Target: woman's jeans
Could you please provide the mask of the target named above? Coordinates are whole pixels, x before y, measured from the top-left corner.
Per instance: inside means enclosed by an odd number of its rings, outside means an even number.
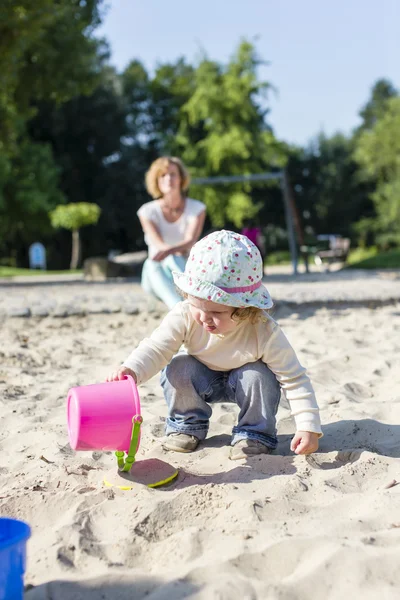
[[[165,303],[170,309],[174,307],[178,301],[182,301],[182,297],[177,293],[173,280],[172,271],[178,271],[183,273],[187,259],[185,256],[169,255],[162,261],[156,261],[149,259],[146,260],[143,266],[141,281],[141,285],[146,292],[156,297]]]
[[[257,440],[272,449],[277,447],[276,426],[276,414],[280,399],[280,386],[275,376],[261,360],[247,364],[227,372],[213,371],[188,354],[179,354],[174,357],[171,362],[161,373],[161,383],[168,408],[168,417],[166,423],[166,435],[177,432],[192,435],[203,441],[206,437],[212,412],[210,403],[220,401],[237,402],[240,410],[237,424],[232,431],[232,445],[243,439]]]

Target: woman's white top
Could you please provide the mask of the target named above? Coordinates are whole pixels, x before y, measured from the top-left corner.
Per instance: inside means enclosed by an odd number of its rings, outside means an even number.
[[[153,223],[157,228],[163,241],[167,244],[174,245],[184,241],[189,224],[199,215],[207,209],[203,202],[190,198],[186,198],[184,211],[177,221],[172,223],[167,221],[164,216],[161,207],[160,199],[143,204],[137,212],[139,217],[143,217]],[[149,254],[149,258],[153,258],[158,251],[150,236],[145,233],[145,241],[148,247]]]

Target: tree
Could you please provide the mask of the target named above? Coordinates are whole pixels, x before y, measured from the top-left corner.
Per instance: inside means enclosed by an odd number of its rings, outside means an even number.
[[[298,209],[303,218],[304,228],[309,227],[317,234],[338,234],[348,237],[354,237],[353,226],[360,218],[373,215],[373,205],[368,196],[370,191],[369,184],[360,180],[358,176],[358,165],[353,158],[354,141],[341,134],[336,134],[330,137],[320,134],[305,148],[291,149],[288,167],[289,177],[294,189]]]
[[[58,105],[81,93],[89,94],[98,83],[101,67],[108,54],[108,49],[103,41],[95,39],[93,35],[94,28],[100,23],[100,10],[103,0],[3,0],[0,4],[0,68],[1,78],[0,101],[0,183],[1,247],[3,251],[23,257],[26,243],[32,241],[32,237],[45,236],[51,231],[48,213],[54,206],[64,201],[63,193],[58,187],[61,170],[54,160],[53,150],[44,135],[36,144],[27,132],[27,122],[37,113],[39,104],[44,101]]]
[[[194,90],[194,68],[186,63],[184,58],[180,58],[174,63],[159,64],[152,79],[151,79],[142,64],[138,61],[132,61],[121,75],[123,90],[129,110],[129,123],[132,137],[135,137],[139,133],[146,146],[154,151],[155,156],[168,153],[173,150],[174,140],[179,127],[181,107],[187,102]]]
[[[377,182],[376,189],[371,195],[377,214],[376,221],[364,222],[364,226],[368,226],[377,232],[379,243],[385,247],[391,244],[400,244],[400,97],[389,98],[384,114],[380,116],[370,131],[363,132],[358,139],[355,154],[355,158],[361,166],[362,172],[366,177]]]
[[[362,119],[362,123],[358,131],[359,132],[372,129],[376,123],[378,119],[382,117],[386,111],[387,103],[389,99],[398,95],[397,91],[390,81],[386,79],[379,79],[374,85],[371,92],[371,97],[359,113]]]
[[[176,62],[159,65],[155,72],[154,78],[150,81],[150,88],[151,100],[149,113],[152,124],[153,135],[150,144],[157,149],[159,154],[174,154],[177,148],[176,140],[182,116],[181,108],[188,102],[195,90],[195,68],[185,62],[185,58],[179,58]]]
[[[48,99],[58,102],[63,102],[82,92],[90,92],[97,83],[99,57],[103,58],[108,55],[108,50],[103,42],[94,38],[92,34],[94,29],[100,22],[100,7],[103,0],[9,0],[2,0],[0,8],[0,70],[2,81],[0,96],[0,149],[8,148],[14,144],[23,130],[23,123],[34,113],[33,102],[43,99]]]
[[[75,269],[79,266],[81,252],[80,249],[80,229],[85,226],[97,223],[100,216],[101,210],[99,206],[92,203],[81,202],[64,205],[59,205],[50,214],[51,223],[54,228],[64,228],[72,231],[72,251],[70,269]]]
[[[50,145],[43,143],[34,143],[30,140],[26,139],[20,143],[18,154],[11,156],[5,154],[0,157],[0,249],[8,256],[12,255],[16,258],[17,250],[28,246],[38,236],[49,236],[51,229],[48,216],[48,212],[57,205],[65,201],[59,186],[59,170],[55,164]]]
[[[60,186],[69,203],[79,199],[98,204],[103,211],[94,236],[90,229],[84,230],[81,237],[83,255],[97,255],[106,253],[111,249],[130,251],[140,246],[142,233],[136,214],[137,210],[148,198],[144,185],[144,174],[155,155],[148,147],[143,129],[136,116],[141,107],[137,105],[134,119],[120,78],[112,67],[103,68],[101,83],[91,95],[78,97],[58,107],[54,104],[44,103],[40,105],[36,118],[30,122],[29,132],[36,141],[45,141],[51,144],[55,159],[60,168]]]
[[[181,155],[195,177],[203,176],[249,174],[282,167],[285,162],[284,146],[277,141],[266,121],[267,110],[262,105],[271,86],[266,82],[258,81],[257,69],[261,63],[251,43],[243,41],[227,66],[222,66],[204,57],[194,72],[195,88],[189,99],[181,108],[179,129],[174,144],[174,152]],[[191,186],[191,192],[196,197],[205,201],[211,221],[214,226],[224,226],[227,221],[233,221],[239,228],[245,219],[258,211],[258,203],[254,199],[255,195],[251,184],[236,184],[228,186],[208,187]]]

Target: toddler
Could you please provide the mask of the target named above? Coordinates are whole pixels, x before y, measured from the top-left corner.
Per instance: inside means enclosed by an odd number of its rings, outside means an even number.
[[[318,450],[318,439],[322,435],[318,408],[312,386],[306,372],[279,326],[267,312],[273,304],[267,289],[262,285],[263,265],[259,250],[246,236],[223,230],[212,233],[199,241],[192,247],[184,272],[174,272],[174,281],[183,298],[166,316],[149,338],[144,339],[117,370],[108,377],[108,381],[119,380],[129,373],[139,385],[161,371],[161,383],[168,409],[164,448],[179,452],[192,452],[206,436],[212,411],[211,404],[217,401],[235,401],[239,408],[238,423],[233,427],[230,456],[233,460],[272,451],[277,446],[276,427],[276,416],[282,388],[288,400],[296,423],[297,431],[291,443],[291,450],[298,454],[307,454]],[[185,352],[177,354],[182,345]]]

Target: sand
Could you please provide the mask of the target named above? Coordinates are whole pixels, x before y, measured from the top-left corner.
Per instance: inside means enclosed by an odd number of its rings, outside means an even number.
[[[113,453],[71,451],[68,443],[65,409],[68,388],[103,381],[110,369],[124,359],[134,345],[160,322],[162,311],[132,315],[124,313],[23,319],[3,317],[0,323],[0,514],[26,520],[33,529],[28,545],[27,600],[105,600],[246,599],[308,600],[314,598],[399,598],[400,504],[400,388],[400,305],[392,303],[385,306],[320,305],[277,306],[275,315],[307,368],[316,388],[325,433],[318,452],[309,457],[294,456],[288,447],[295,427],[284,401],[279,410],[279,445],[275,454],[236,462],[228,460],[230,432],[236,418],[236,406],[224,403],[215,405],[208,439],[192,454],[170,453],[161,448],[166,409],[157,376],[140,388],[144,422],[139,458],[142,468],[157,459],[180,471],[177,479],[165,488],[152,489],[137,483],[130,492],[103,486],[104,474],[116,471]]]

